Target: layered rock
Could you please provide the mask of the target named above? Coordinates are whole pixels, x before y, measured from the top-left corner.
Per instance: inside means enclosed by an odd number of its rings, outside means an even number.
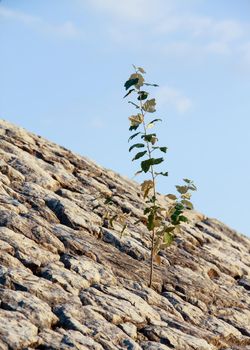
[[[142,216],[143,201],[137,184],[97,165],[87,159],[4,121],[0,121],[0,349],[78,349],[111,350],[116,349],[175,350],[250,350],[250,240],[232,230],[216,220],[208,218],[194,211],[190,212],[190,222],[184,225],[174,244],[162,253],[162,264],[156,268],[153,289],[147,287],[149,268],[150,238],[143,224],[135,225],[135,221]],[[117,208],[128,214],[128,226],[123,236],[119,234],[119,224],[112,230],[104,220],[104,202],[107,195],[112,195]],[[162,204],[168,205],[167,199],[161,195]]]

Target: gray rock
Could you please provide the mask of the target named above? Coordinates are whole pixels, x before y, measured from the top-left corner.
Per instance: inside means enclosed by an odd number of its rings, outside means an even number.
[[[38,340],[37,335],[38,331],[37,327],[27,320],[27,318],[19,312],[0,309],[0,339],[3,345],[3,350],[6,344],[11,349],[19,350],[23,349],[28,346],[36,344]]]
[[[154,268],[153,288],[148,288],[149,266],[151,236],[142,223],[135,225],[136,221],[143,216],[144,203],[138,184],[42,138],[1,120],[0,125],[0,349],[7,350],[56,349],[131,350],[246,350],[250,349],[250,295],[249,291],[250,269],[250,240],[214,219],[210,219],[195,211],[188,211],[189,223],[184,224],[173,245],[161,252],[162,264]],[[112,196],[116,206],[120,211],[128,214],[127,228],[122,238],[119,232],[121,225],[115,222],[113,230],[105,226],[104,215],[107,208],[104,204],[106,196]],[[163,206],[169,206],[169,200],[164,196],[159,195],[159,200]]]
[[[0,235],[1,239],[11,245],[15,250],[15,255],[25,266],[38,267],[46,264],[50,262],[59,261],[59,255],[54,254],[42,248],[32,240],[19,233],[15,233],[15,232],[5,227],[0,227]]]
[[[55,331],[48,329],[43,331],[39,333],[40,343],[43,347],[43,349],[52,350],[56,350],[61,349],[66,350],[88,350],[86,349],[95,350],[101,350],[104,348],[90,337],[83,336],[80,332],[71,330],[66,331],[60,328]]]
[[[125,322],[127,323],[122,323],[119,325],[120,327],[130,338],[135,339],[137,338],[137,327],[133,324],[129,322]]]
[[[0,289],[0,301],[1,299],[0,307],[4,309],[17,311],[21,313],[33,324],[40,329],[47,328],[51,328],[58,320],[56,316],[52,313],[51,309],[48,304],[31,294],[27,292],[15,291],[7,289]]]

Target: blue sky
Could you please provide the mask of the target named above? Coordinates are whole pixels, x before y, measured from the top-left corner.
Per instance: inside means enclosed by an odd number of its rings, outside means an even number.
[[[8,120],[60,144],[128,177],[132,178],[137,166],[131,163],[127,140],[130,135],[128,129],[128,116],[135,112],[122,98],[124,94],[123,84],[132,71],[132,64],[144,67],[147,72],[147,80],[160,84],[152,92],[158,103],[156,116],[162,118],[163,122],[157,131],[161,144],[169,147],[164,170],[169,170],[169,178],[159,181],[158,190],[164,194],[174,191],[174,185],[179,183],[183,177],[192,178],[199,188],[193,199],[196,209],[210,216],[215,217],[241,232],[250,235],[249,213],[250,133],[249,113],[250,109],[250,0],[178,0],[68,0],[1,0],[0,5],[0,118]]]

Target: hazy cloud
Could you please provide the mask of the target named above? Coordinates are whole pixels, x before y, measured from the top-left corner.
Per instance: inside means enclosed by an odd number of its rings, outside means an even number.
[[[213,38],[219,41],[227,42],[235,40],[241,38],[245,34],[246,28],[244,24],[238,21],[232,20],[216,20],[210,17],[187,15],[172,15],[163,22],[160,23],[156,28],[156,33],[161,34],[166,34],[180,31],[185,33],[189,35],[189,38],[198,39],[198,38],[209,39]]]
[[[0,18],[7,20],[11,20],[20,22],[33,28],[43,33],[59,37],[71,39],[80,37],[82,35],[74,23],[70,21],[66,21],[60,24],[52,24],[45,21],[40,17],[27,14],[20,11],[10,9],[4,6],[0,6]]]
[[[231,51],[230,47],[227,43],[218,41],[214,41],[214,42],[209,43],[204,46],[205,53],[206,52],[210,52],[210,53],[226,55],[231,53]]]
[[[240,53],[242,57],[244,63],[249,67],[250,67],[250,41],[245,43],[240,47]]]
[[[109,28],[112,28],[107,32],[113,42],[118,42],[127,46],[129,40],[126,39],[130,37],[137,37],[139,30],[134,30],[133,25],[145,25],[140,29],[145,31],[150,35],[153,48],[154,44],[152,37],[157,38],[154,49],[167,54],[196,56],[212,54],[215,55],[239,55],[240,49],[248,40],[250,33],[250,25],[246,22],[233,19],[223,18],[216,18],[212,16],[203,16],[192,12],[192,5],[187,12],[183,2],[176,0],[156,0],[153,2],[150,0],[128,0],[124,1],[110,0],[78,0],[78,2],[86,6],[86,2],[93,10],[109,15],[111,19],[109,23]],[[119,20],[130,22],[125,29]],[[141,34],[140,39],[141,46],[145,37]],[[190,4],[195,3],[190,1]]]
[[[158,103],[157,104],[161,107],[168,106],[168,105],[174,108],[178,113],[182,114],[191,109],[192,103],[191,99],[186,96],[179,90],[175,88],[167,86],[163,86],[159,88],[156,95]]]
[[[185,16],[181,15],[179,16],[170,18],[170,19],[156,27],[155,32],[161,36],[173,33],[182,33],[182,40],[173,40],[163,45],[163,52],[168,54],[181,55],[187,54],[188,55],[198,55],[210,53],[214,54],[225,55],[225,54],[238,53],[238,49],[242,42],[244,42],[250,33],[250,27],[245,23],[232,20],[216,20],[210,17],[196,16]]]
[[[94,9],[99,11],[103,11],[110,15],[115,19],[119,20],[120,19],[138,22],[136,21],[145,22],[155,20],[159,18],[159,14],[161,16],[163,9],[165,13],[166,12],[171,10],[174,6],[174,2],[167,0],[164,1],[160,0],[156,0],[153,2],[150,0],[128,0],[124,1],[110,0],[87,0],[88,4]],[[86,4],[86,0],[79,0],[82,4]]]

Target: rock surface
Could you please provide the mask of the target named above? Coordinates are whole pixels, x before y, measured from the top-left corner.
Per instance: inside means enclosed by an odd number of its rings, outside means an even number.
[[[190,212],[190,219],[172,246],[162,253],[162,265],[155,267],[154,288],[148,289],[150,238],[143,225],[135,226],[134,222],[142,215],[143,201],[137,184],[97,165],[87,159],[2,120],[0,124],[0,350],[39,349],[73,349],[114,350],[119,349],[142,350],[250,350],[250,240],[227,227],[215,219],[210,219],[194,211]],[[103,204],[106,196],[112,195],[117,206],[125,213],[129,213],[129,224],[124,236],[120,237],[118,223],[117,230],[108,228],[103,218],[105,211]],[[162,196],[160,200],[167,205],[167,199]]]

